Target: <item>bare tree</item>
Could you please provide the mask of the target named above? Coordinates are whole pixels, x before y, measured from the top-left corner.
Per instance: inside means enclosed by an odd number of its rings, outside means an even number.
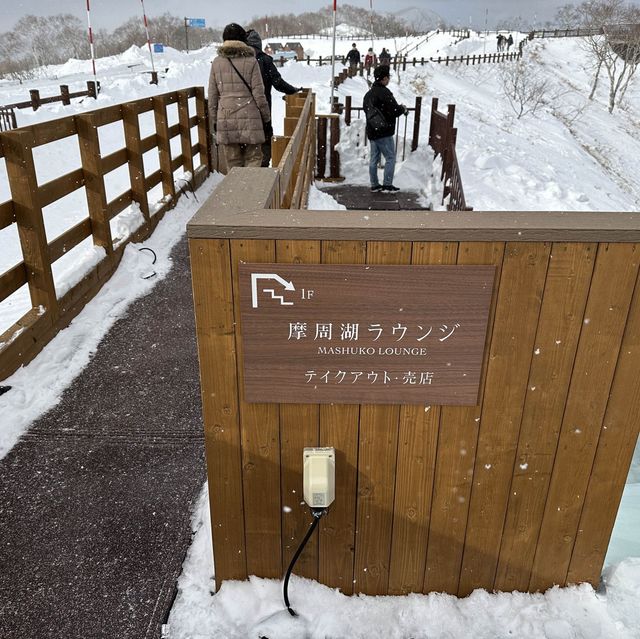
[[[580,18],[579,26],[588,28],[593,32],[583,38],[583,47],[592,60],[594,74],[589,100],[594,99],[602,70],[606,72],[609,81],[608,102],[608,109],[611,113],[624,96],[640,62],[640,37],[632,26],[640,21],[640,9],[621,0],[586,0],[576,10]]]
[[[499,71],[504,94],[510,106],[516,115],[517,120],[527,115],[534,115],[546,102],[549,89],[549,81],[540,69],[522,59],[521,59],[514,62],[502,64]]]

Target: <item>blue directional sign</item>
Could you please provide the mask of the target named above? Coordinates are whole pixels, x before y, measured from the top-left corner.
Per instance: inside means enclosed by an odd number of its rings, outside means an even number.
[[[205,19],[203,18],[187,18],[187,22],[189,27],[196,28],[205,28],[206,24],[205,23]]]
[[[164,51],[164,45],[161,43],[154,43],[153,46],[153,52],[156,53],[163,53]]]

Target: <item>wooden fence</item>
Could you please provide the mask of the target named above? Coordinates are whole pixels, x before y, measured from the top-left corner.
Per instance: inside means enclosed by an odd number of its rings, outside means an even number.
[[[272,147],[273,151],[272,164],[276,168],[278,175],[278,198],[272,203],[273,207],[298,209],[306,207],[316,159],[316,136],[315,95],[306,89],[299,93],[286,96],[286,106],[284,124],[284,136],[273,138]]]
[[[18,129],[0,134],[0,156],[5,158],[12,199],[0,204],[0,230],[16,224],[22,248],[23,260],[8,271],[0,275],[0,303],[26,283],[29,287],[32,309],[0,337],[0,380],[31,360],[61,328],[67,325],[108,279],[119,263],[126,241],[115,247],[109,222],[132,203],[138,203],[145,222],[128,240],[140,241],[149,235],[167,210],[174,206],[179,196],[174,185],[174,171],[181,168],[193,176],[194,188],[208,175],[207,134],[204,88],[198,87],[147,98]],[[61,297],[57,296],[52,271],[52,263],[89,236],[105,251],[106,257],[77,284]],[[34,164],[33,149],[72,136],[80,150],[81,167],[44,184],[39,183]],[[46,236],[43,219],[43,208],[84,186],[86,192],[89,216],[51,241]],[[101,153],[98,133],[99,127],[122,121],[127,146],[105,156]],[[125,165],[129,168],[130,188],[109,201],[106,194],[105,175],[117,168]],[[156,132],[142,139],[140,134],[139,115],[153,111]],[[143,154],[157,148],[160,168],[149,175],[145,172]],[[147,192],[161,183],[165,198],[157,205],[151,208]],[[177,102],[178,122],[169,126],[167,107]],[[180,137],[181,153],[174,156],[171,151],[170,140]],[[192,145],[191,130],[197,126],[198,142]],[[190,108],[190,98],[194,98],[195,110]],[[194,159],[199,153],[199,165]]]
[[[475,589],[534,591],[584,581],[597,585],[640,425],[640,284],[640,219],[637,215],[597,213],[466,212],[444,217],[439,212],[297,211],[253,209],[246,203],[269,199],[246,189],[255,182],[231,173],[188,226],[198,336],[217,589],[226,579],[245,579],[250,575],[280,579],[312,519],[302,500],[302,449],[306,446],[333,446],[336,450],[336,500],[296,564],[296,573],[349,593],[390,594],[439,591],[465,596]],[[238,269],[242,263],[284,264],[495,265],[496,271],[478,404],[470,407],[444,406],[248,403],[244,400],[242,330],[239,306]]]
[[[60,85],[60,94],[41,98],[39,89],[34,89],[30,90],[30,100],[6,105],[4,106],[8,108],[15,108],[19,109],[31,107],[35,112],[41,105],[58,102],[62,102],[65,105],[70,105],[70,99],[87,96],[96,99],[100,88],[100,83],[93,81],[87,81],[87,89],[83,91],[69,92],[69,85]]]
[[[12,107],[8,107],[0,106],[0,131],[8,131],[17,128],[17,124],[15,112]]]
[[[429,144],[434,150],[435,156],[440,156],[442,160],[442,166],[441,179],[444,183],[442,203],[448,196],[447,210],[456,211],[471,211],[473,207],[468,207],[465,199],[460,171],[458,163],[456,150],[457,130],[453,125],[455,116],[455,105],[448,105],[447,115],[438,111],[439,98],[433,98],[430,122],[429,137]]]
[[[419,139],[422,98],[416,95],[414,107],[408,107],[404,120],[404,131],[402,137],[402,145],[399,144],[400,139],[401,117],[396,120],[396,153],[399,153],[402,146],[402,161],[406,160],[405,159],[407,132],[408,113],[413,113],[413,122],[410,151],[413,152],[418,148]],[[356,107],[352,106],[352,96],[345,96],[344,115],[345,126],[350,126],[353,112],[356,112],[358,120],[364,111],[363,107]],[[365,145],[366,143],[366,135],[365,137]]]

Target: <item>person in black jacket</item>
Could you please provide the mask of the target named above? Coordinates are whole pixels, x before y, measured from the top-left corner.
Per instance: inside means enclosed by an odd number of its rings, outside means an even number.
[[[273,58],[267,54],[262,49],[262,41],[258,33],[251,28],[247,33],[246,42],[256,50],[256,57],[261,73],[265,91],[265,95],[268,103],[270,112],[272,104],[271,91],[272,87],[278,91],[290,95],[302,91],[302,88],[293,87],[282,78],[273,61]],[[265,141],[262,145],[262,167],[268,167],[271,160],[271,142],[273,134],[273,129],[270,121],[265,126]]]
[[[395,146],[393,138],[396,126],[396,119],[407,112],[407,108],[397,103],[392,93],[387,87],[390,80],[390,66],[379,66],[374,71],[374,82],[371,88],[365,95],[363,101],[363,107],[366,117],[366,133],[369,140],[371,149],[370,154],[369,173],[372,192],[381,191],[398,191],[399,189],[392,184],[395,166]],[[385,156],[385,162],[383,184],[379,183],[377,171],[377,167],[381,154]]]
[[[352,76],[356,75],[358,65],[359,65],[361,57],[360,52],[359,52],[355,43],[353,43],[351,49],[346,56],[346,60],[349,65],[349,75]]]

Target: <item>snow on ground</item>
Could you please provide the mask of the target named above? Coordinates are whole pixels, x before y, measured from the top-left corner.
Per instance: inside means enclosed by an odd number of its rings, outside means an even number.
[[[637,211],[640,205],[640,91],[637,84],[630,89],[624,106],[610,115],[606,109],[606,87],[602,84],[593,103],[586,100],[589,86],[588,63],[575,39],[529,43],[525,49],[527,63],[544,72],[549,82],[549,99],[538,114],[517,120],[504,97],[500,76],[503,65],[429,65],[395,73],[390,87],[399,101],[411,106],[417,94],[424,100],[419,151],[397,164],[396,184],[422,190],[425,199],[436,199],[439,187],[427,143],[430,97],[439,96],[441,106],[456,103],[457,147],[465,194],[474,210],[602,210]],[[169,621],[172,638],[295,637],[530,637],[549,639],[639,637],[640,547],[640,446],[636,453],[608,553],[604,592],[595,592],[588,586],[552,590],[542,595],[494,594],[478,591],[462,601],[445,595],[397,597],[348,597],[308,580],[293,578],[290,590],[292,604],[302,615],[296,620],[283,611],[280,582],[254,578],[248,583],[225,583],[217,597],[211,597],[213,572],[206,492],[194,517],[195,537],[180,580],[180,592]],[[56,403],[63,390],[83,368],[102,337],[133,299],[147,293],[170,270],[169,252],[195,210],[195,202],[183,199],[164,219],[146,245],[158,252],[157,277],[147,281],[138,277],[148,269],[148,260],[138,246],[129,246],[117,273],[80,315],[37,358],[6,381],[14,389],[0,398],[0,412],[9,416],[0,432],[0,456],[6,453],[33,420]],[[17,116],[21,126],[194,85],[206,85],[214,46],[187,54],[169,49],[154,58],[161,75],[160,86],[148,85],[150,64],[146,50],[133,47],[121,55],[97,61],[102,90],[97,101],[76,98],[71,106],[47,105],[36,112],[21,110]],[[56,93],[59,83],[69,84],[71,91],[83,89],[89,72],[87,61],[70,60],[66,64],[42,69],[37,80],[21,86],[0,81],[0,104],[27,99],[28,88],[38,87],[43,97]],[[477,35],[454,45],[452,36],[440,33],[413,51],[420,38],[376,41],[375,51],[409,49],[412,58],[490,53],[495,47],[495,33],[486,40]],[[289,62],[281,72],[292,85],[311,87],[317,95],[317,112],[329,111],[331,68]],[[342,169],[349,182],[367,183],[367,154],[363,144],[362,123],[355,121],[350,129],[342,128]],[[36,150],[35,160],[41,184],[79,166],[78,149],[61,141]],[[50,240],[87,215],[83,190],[45,209],[45,227]],[[55,264],[56,287],[61,292],[100,256],[88,242]],[[15,228],[0,230],[0,273],[21,259]],[[25,290],[0,305],[0,334],[30,307]],[[99,131],[104,154],[122,146],[122,125],[108,125]],[[354,107],[359,105],[368,86],[363,78],[352,78],[336,89],[339,96],[352,95]],[[139,222],[139,212],[133,206],[113,225],[114,236],[124,238]],[[109,174],[106,187],[111,198],[129,187],[127,170]],[[330,57],[330,39],[304,40],[306,55]],[[338,209],[334,199],[312,187],[310,209]],[[284,104],[274,91],[273,118],[276,135],[282,132]],[[0,202],[9,198],[4,160],[0,160]],[[204,198],[211,193],[220,176],[212,176],[201,189]],[[143,136],[152,132],[153,120],[141,117]],[[148,156],[148,172],[156,169],[158,159]],[[341,42],[337,54],[346,55],[350,43]],[[177,120],[177,111],[170,115],[170,125]],[[363,52],[370,44],[357,42]],[[524,36],[514,33],[516,43]]]

